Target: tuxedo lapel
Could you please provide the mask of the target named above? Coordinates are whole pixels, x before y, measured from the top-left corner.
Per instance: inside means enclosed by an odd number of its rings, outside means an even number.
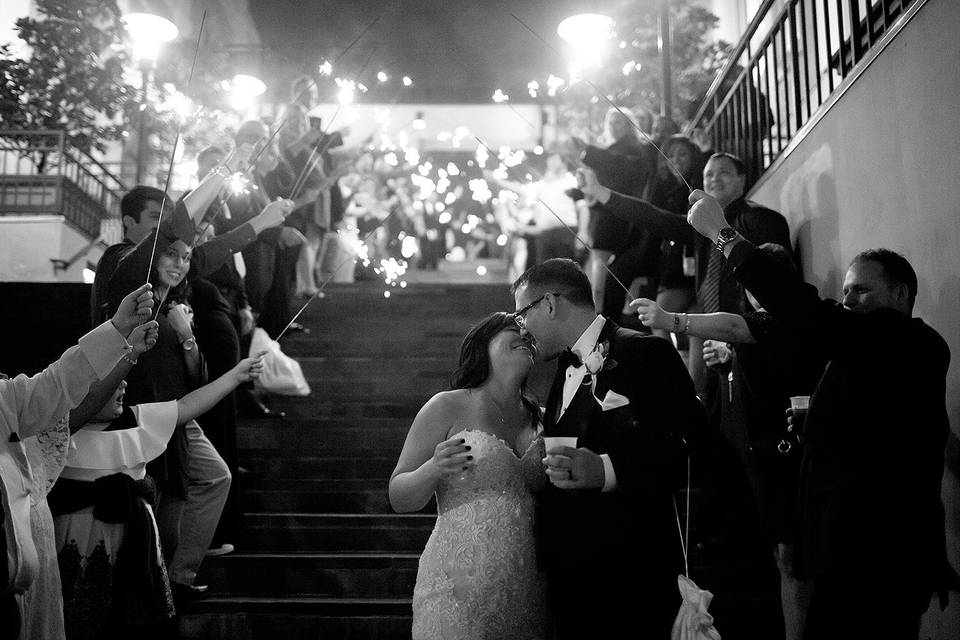
[[[590,424],[595,412],[599,411],[599,405],[595,399],[590,384],[581,384],[563,415],[558,422],[558,427],[561,432],[579,436],[583,436]]]
[[[562,363],[558,361],[558,369],[553,381],[545,407],[544,424],[545,432],[549,433],[553,433],[553,428],[556,424],[562,401],[562,393],[564,378],[564,372],[562,369]]]

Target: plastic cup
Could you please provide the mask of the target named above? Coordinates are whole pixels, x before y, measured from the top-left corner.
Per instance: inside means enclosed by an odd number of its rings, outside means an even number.
[[[548,454],[553,449],[564,446],[569,447],[576,448],[577,444],[577,437],[550,437],[544,436],[545,449]]]
[[[807,411],[809,403],[810,396],[791,396],[790,401],[791,408],[794,412],[801,411]]]

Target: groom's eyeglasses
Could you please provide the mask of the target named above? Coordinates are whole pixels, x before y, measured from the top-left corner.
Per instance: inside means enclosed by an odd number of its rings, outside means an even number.
[[[515,322],[520,329],[526,329],[526,314],[539,303],[545,299],[547,295],[561,296],[562,292],[548,292],[528,304],[513,314],[513,318]]]

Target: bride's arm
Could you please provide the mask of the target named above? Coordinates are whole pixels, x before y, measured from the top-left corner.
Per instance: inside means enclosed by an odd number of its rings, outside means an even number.
[[[394,510],[399,513],[418,511],[426,506],[440,481],[445,477],[461,473],[474,465],[470,448],[462,438],[445,438],[454,421],[455,408],[448,391],[432,397],[418,413],[408,433],[396,467],[389,481],[389,500]]]

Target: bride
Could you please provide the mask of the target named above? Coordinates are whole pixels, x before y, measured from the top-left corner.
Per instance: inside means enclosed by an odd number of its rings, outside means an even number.
[[[538,436],[539,408],[525,392],[525,381],[534,359],[534,348],[520,333],[511,313],[492,314],[467,332],[460,349],[459,365],[452,378],[451,389],[433,396],[418,413],[409,431],[389,485],[390,503],[397,512],[413,512],[424,508],[436,493],[438,520],[420,559],[413,599],[413,640],[454,639],[530,639],[547,637],[543,585],[535,564],[533,492],[545,482],[543,440]]]

